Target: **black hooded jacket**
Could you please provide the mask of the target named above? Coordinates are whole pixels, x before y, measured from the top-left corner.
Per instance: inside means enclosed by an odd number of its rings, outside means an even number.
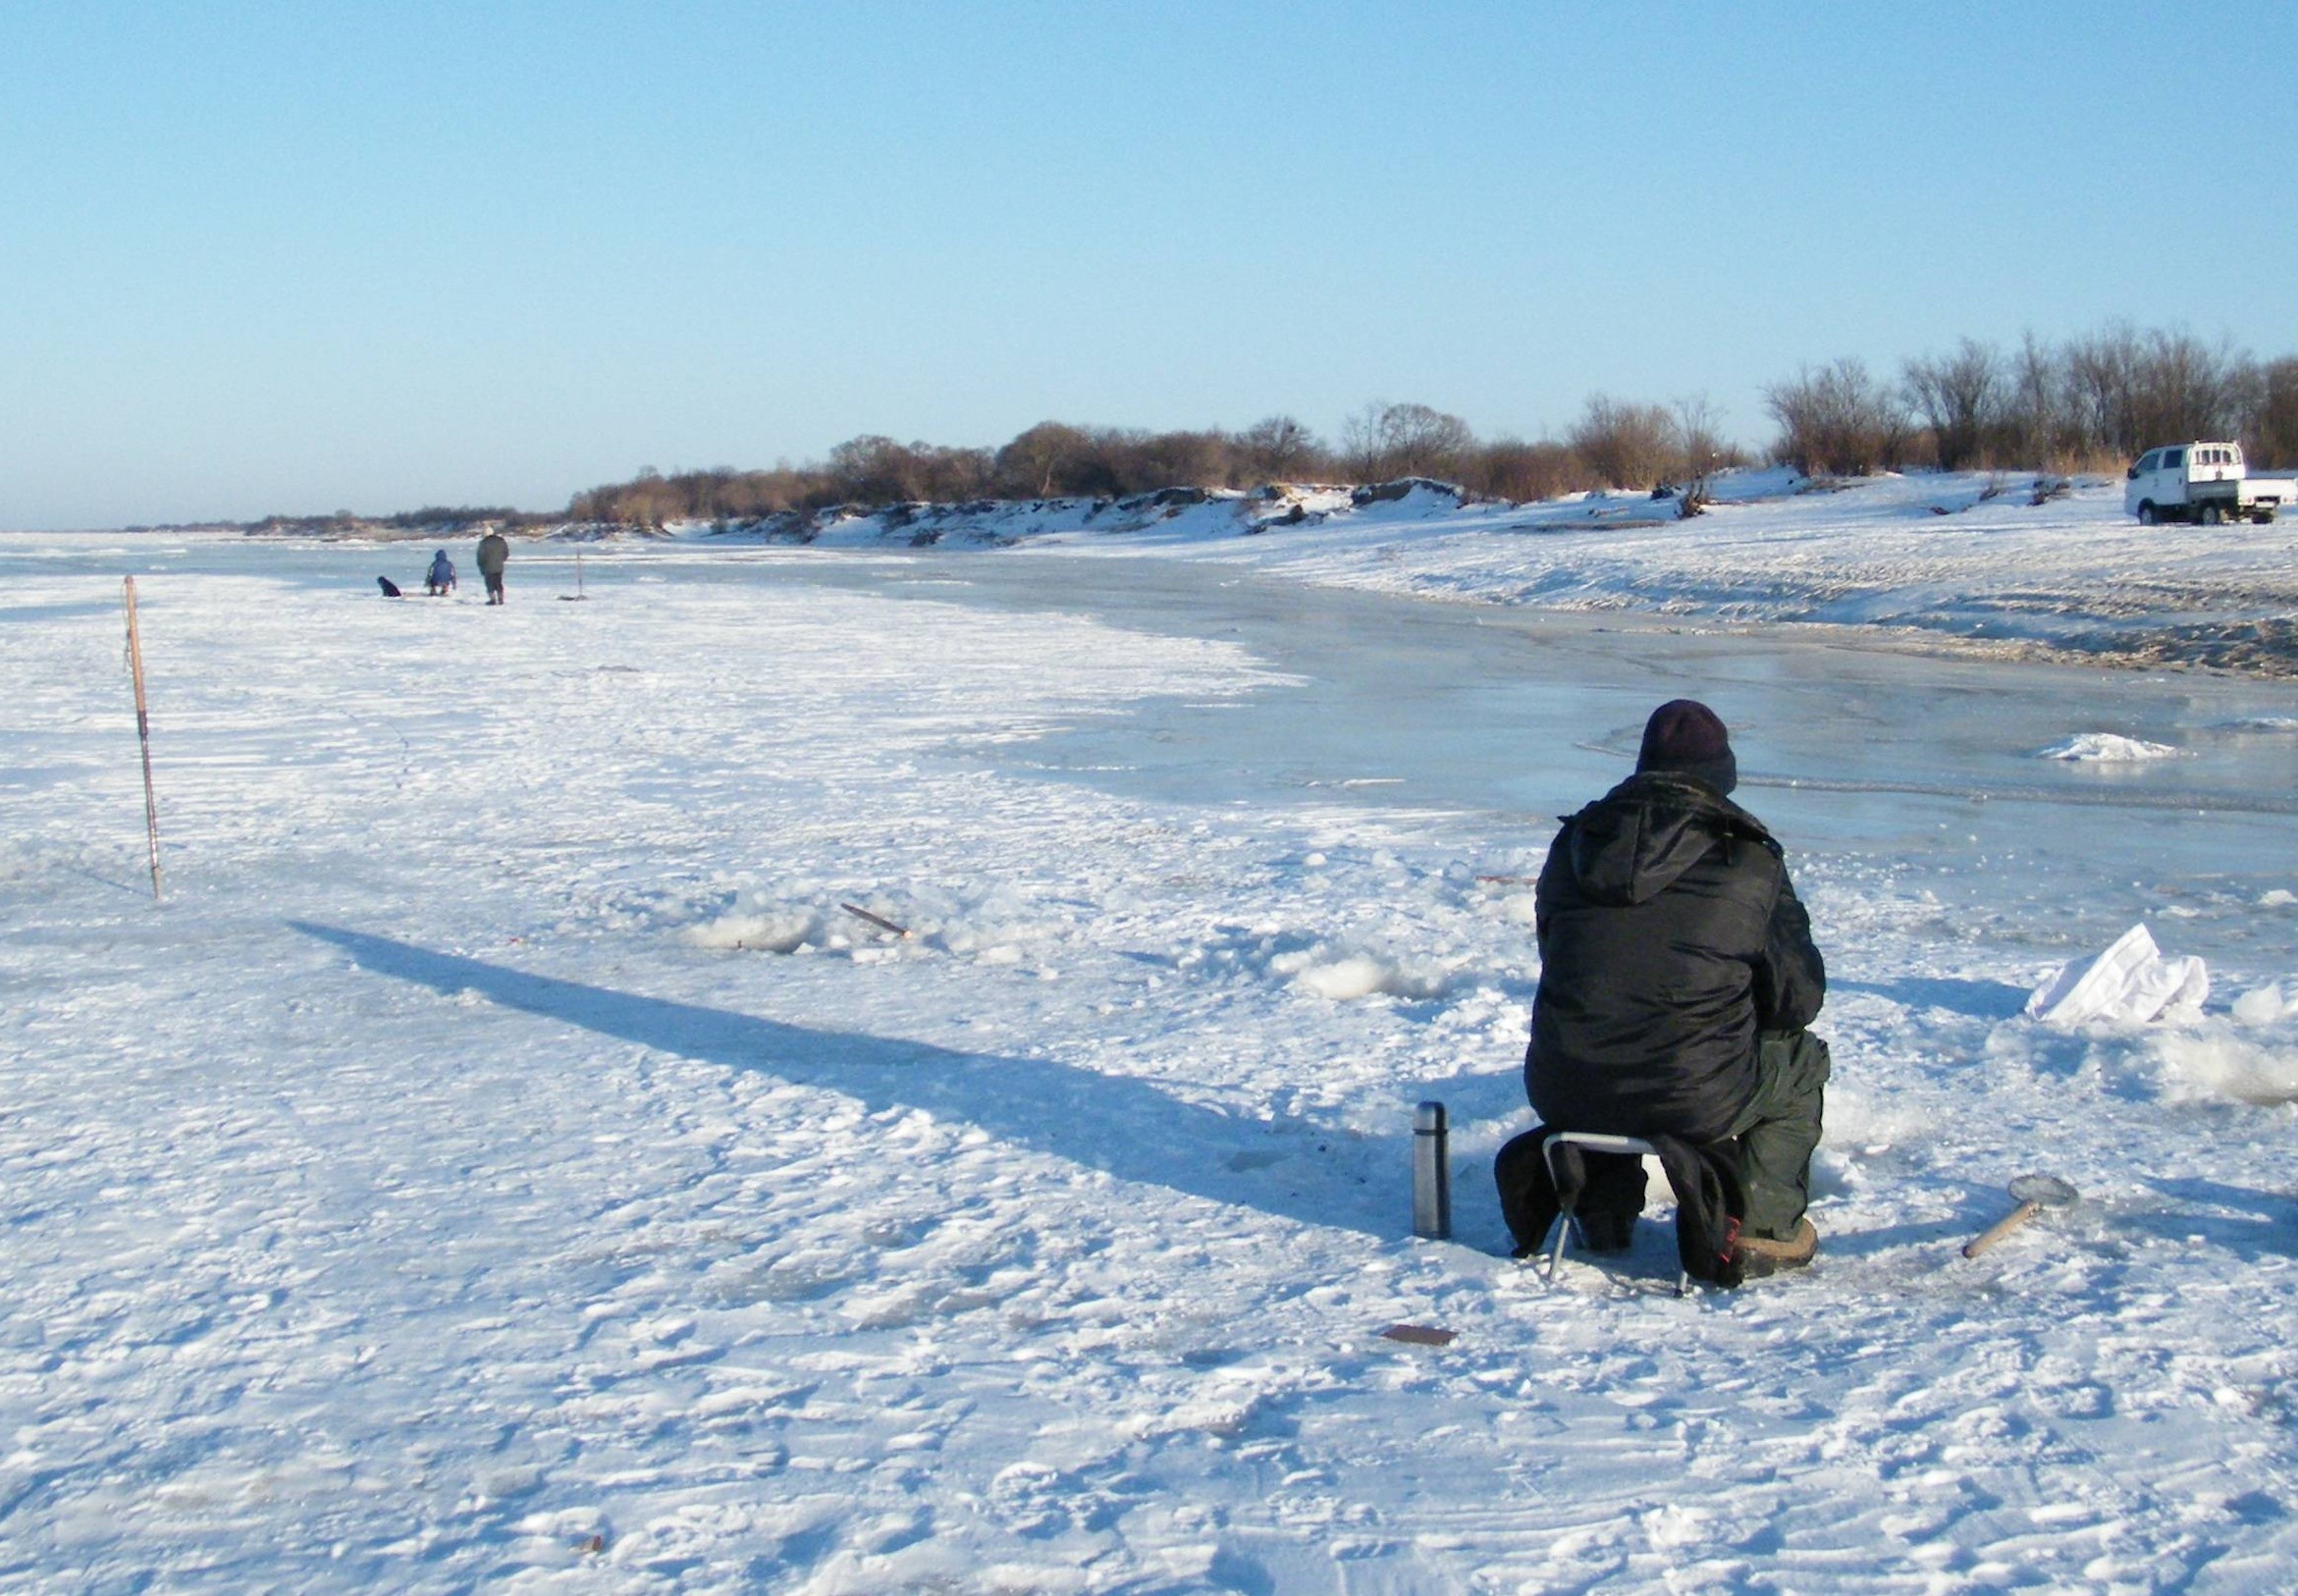
[[[1551,1127],[1630,1135],[1666,1134],[1697,1143],[1722,1140],[1754,1091],[1758,1032],[1801,1030],[1817,1016],[1824,996],[1824,966],[1786,872],[1781,848],[1756,819],[1704,783],[1666,771],[1636,774],[1564,823],[1536,886],[1536,918],[1542,967],[1524,1071],[1531,1105]]]

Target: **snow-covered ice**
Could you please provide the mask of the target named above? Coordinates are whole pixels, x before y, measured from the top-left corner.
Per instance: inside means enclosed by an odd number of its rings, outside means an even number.
[[[509,606],[374,597],[375,548],[95,537],[0,538],[0,988],[1,1583],[38,1589],[548,1590],[2271,1590],[2298,1571],[2293,1417],[2298,844],[2287,689],[2256,681],[1908,658],[1788,640],[1315,590],[1313,527],[1157,559],[593,547],[581,605],[561,554],[514,553]],[[1574,1261],[1557,1292],[1506,1259],[1488,1160],[1525,1119],[1517,1072],[1536,971],[1526,897],[1555,818],[1624,771],[1644,710],[1693,688],[1734,723],[1751,806],[1781,830],[1830,962],[1836,1081],[1816,1174],[1823,1253],[1809,1276],[1677,1301],[1663,1230],[1612,1271]],[[2035,982],[2140,920],[2210,964],[2218,994],[2188,1021],[2055,1032],[2021,1013]],[[168,898],[150,903],[117,599],[131,569],[142,598]],[[1457,1243],[1408,1239],[1411,1107],[1433,1096],[1453,1109]],[[2064,1176],[2085,1197],[1971,1264],[1955,1254],[2028,1169]],[[2103,725],[2192,753],[2120,770],[2062,768],[2033,750]],[[1381,1339],[1399,1321],[1458,1331],[1443,1348]]]

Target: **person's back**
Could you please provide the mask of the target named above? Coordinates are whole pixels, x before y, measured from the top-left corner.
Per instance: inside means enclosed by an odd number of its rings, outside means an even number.
[[[1663,1133],[1701,1143],[1723,1139],[1750,1091],[1758,1029],[1797,1029],[1815,1014],[1817,993],[1758,988],[1799,985],[1797,971],[1776,972],[1767,957],[1775,909],[1792,899],[1778,846],[1754,817],[1698,782],[1666,772],[1636,774],[1569,820],[1539,878],[1536,899],[1542,973],[1526,1068],[1532,1105],[1551,1125],[1630,1135]]]
[[[456,586],[456,573],[454,564],[444,550],[438,550],[435,554],[426,581],[433,594],[443,594],[451,591]]]
[[[1567,821],[1551,847],[1535,895],[1542,967],[1525,1062],[1526,1095],[1551,1129],[1671,1136],[1692,1143],[1737,1142],[1746,1190],[1745,1233],[1755,1253],[1789,1265],[1806,1260],[1817,1238],[1803,1215],[1829,1063],[1825,1044],[1805,1031],[1824,1001],[1825,970],[1777,843],[1759,821],[1727,797],[1737,776],[1723,723],[1702,705],[1683,699],[1661,707],[1647,725],[1636,773]]]

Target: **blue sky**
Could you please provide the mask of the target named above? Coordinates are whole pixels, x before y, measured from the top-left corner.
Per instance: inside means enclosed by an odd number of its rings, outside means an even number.
[[[0,0],[0,529],[479,503],[542,508],[637,469],[802,461],[858,433],[990,445],[1042,418],[1154,428],[1245,424],[1286,410],[1327,435],[1368,399],[1416,399],[1463,415],[1483,435],[1559,431],[1593,392],[1655,401],[1705,392],[1748,445],[1768,440],[1759,390],[1802,364],[1856,353],[1882,369],[1962,338],[2066,337],[2122,316],[2278,355],[2298,349],[2298,7],[2111,5],[1326,5],[95,4]],[[2239,234],[2186,238],[2188,220],[2240,213]]]

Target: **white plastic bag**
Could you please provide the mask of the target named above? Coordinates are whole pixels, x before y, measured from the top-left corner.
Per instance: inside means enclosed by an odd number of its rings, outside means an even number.
[[[2198,1013],[2210,990],[2205,962],[2197,957],[2164,958],[2144,924],[2132,928],[2094,961],[2065,965],[2032,993],[2025,1013],[2042,1023],[2068,1030],[2098,1021],[2136,1024]]]

